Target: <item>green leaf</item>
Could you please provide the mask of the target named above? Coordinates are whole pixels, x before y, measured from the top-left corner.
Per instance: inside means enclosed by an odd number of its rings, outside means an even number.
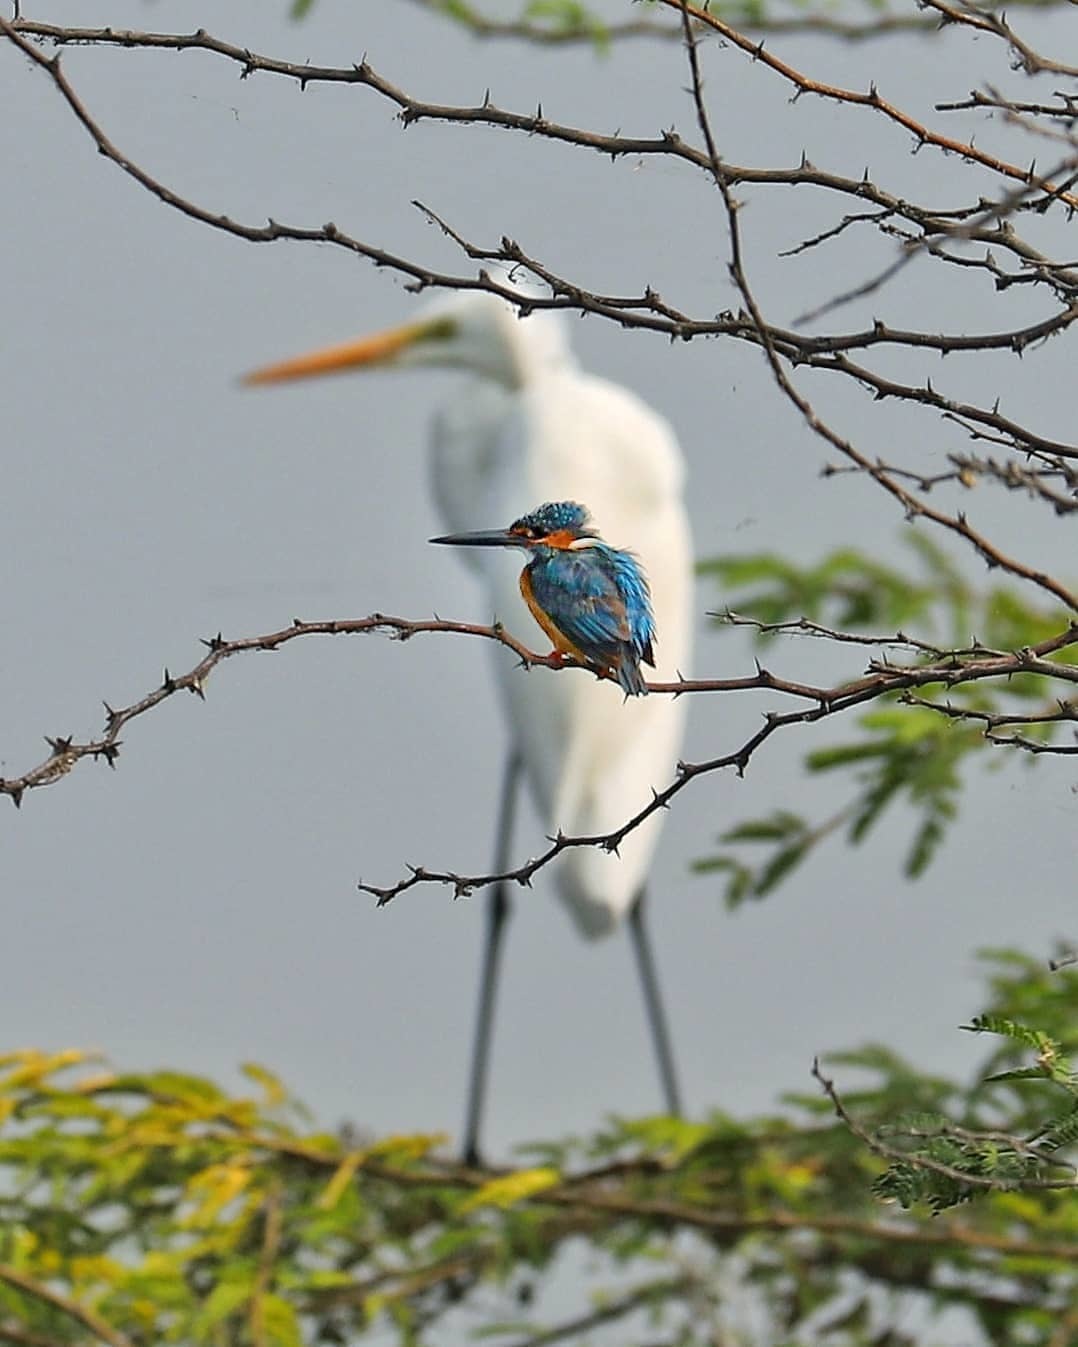
[[[211,1340],[213,1330],[224,1321],[246,1306],[250,1299],[253,1284],[250,1278],[245,1277],[241,1279],[221,1281],[212,1289],[192,1323],[192,1332],[196,1340],[202,1342]]]
[[[260,1299],[261,1310],[266,1336],[269,1342],[280,1347],[304,1347],[298,1319],[294,1307],[286,1300],[275,1294],[264,1294]]]
[[[802,818],[788,811],[777,811],[767,818],[748,821],[737,826],[722,835],[721,842],[732,843],[746,841],[766,841],[781,840],[793,834],[802,834],[807,826]]]

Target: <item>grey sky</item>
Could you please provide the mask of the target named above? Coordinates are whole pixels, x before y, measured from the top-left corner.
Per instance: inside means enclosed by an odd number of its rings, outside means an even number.
[[[234,376],[259,362],[406,318],[417,304],[398,279],[326,247],[244,245],[171,213],[98,156],[42,71],[0,46],[0,162],[4,163],[3,396],[7,469],[0,513],[6,556],[0,771],[13,775],[40,757],[42,735],[94,730],[102,697],[120,705],[198,658],[200,636],[267,631],[292,619],[389,613],[487,619],[482,595],[455,558],[425,544],[437,525],[425,482],[426,423],[450,375],[379,375],[263,394],[238,389]],[[327,1123],[346,1115],[378,1129],[458,1129],[471,1031],[483,902],[415,891],[378,913],[354,881],[395,879],[406,861],[485,867],[505,731],[493,711],[486,651],[473,641],[431,638],[400,645],[377,639],[299,641],[278,655],[234,660],[210,682],[207,704],[177,700],[130,728],[117,772],[88,766],[0,815],[5,952],[0,1045],[98,1046],[126,1068],[167,1064],[226,1077],[246,1058],[275,1067]],[[770,902],[726,915],[716,883],[689,875],[688,862],[737,819],[785,806],[822,816],[840,797],[797,773],[799,750],[853,731],[834,723],[823,736],[793,735],[758,755],[746,780],[714,775],[682,796],[669,821],[654,876],[654,926],[691,1110],[762,1108],[807,1079],[814,1052],[878,1037],[928,1067],[964,1068],[978,1047],[954,1028],[981,1007],[973,946],[1015,943],[1046,954],[1056,935],[1074,935],[1075,772],[1063,761],[976,769],[944,854],[916,886],[899,874],[909,819],[896,813],[859,852],[831,844]],[[201,55],[71,50],[65,67],[92,112],[124,152],[181,193],[245,221],[325,222],[433,264],[457,265],[457,254],[409,204],[417,196],[481,243],[509,234],[557,268],[621,293],[650,284],[700,313],[729,307],[723,214],[705,179],[671,163],[610,162],[475,127],[398,126],[389,105],[363,89],[299,89]],[[774,391],[758,353],[724,342],[675,347],[589,320],[573,327],[583,363],[634,388],[675,423],[691,466],[690,505],[701,553],[779,548],[806,560],[843,541],[900,557],[898,510],[867,483],[817,476],[826,454]],[[267,53],[334,64],[360,59],[430,101],[496,101],[601,129],[693,129],[678,46],[630,44],[609,56],[477,43],[405,5],[320,5],[302,27],[284,21],[285,3],[162,4],[37,5],[37,19],[210,31]],[[657,1106],[658,1093],[625,937],[585,947],[541,882],[517,899],[497,1041],[489,1135],[495,1148]],[[730,159],[789,164],[804,146],[813,160],[858,173],[867,162],[897,190],[946,185],[956,167],[866,114],[799,101],[760,67],[711,42],[705,52],[717,132]],[[1001,46],[952,36],[930,46],[911,38],[849,49],[784,38],[781,51],[822,77],[883,90],[915,111],[1009,74]],[[836,205],[790,193],[784,207],[754,196],[744,210],[750,272],[765,308],[785,321],[888,260],[876,240],[829,248],[798,268],[774,255],[836,219]],[[1038,428],[1065,436],[1071,421],[1073,343],[1067,338],[1027,357],[942,367],[955,392],[989,399],[1000,384],[1016,415],[1035,406]],[[805,386],[837,424],[879,454],[914,436],[933,456],[960,443],[958,433],[819,380]],[[976,520],[1034,559],[1073,572],[1073,535],[1017,500],[980,496]],[[757,698],[701,697],[693,703],[688,756],[711,756],[737,746],[766,703]],[[875,309],[862,304],[841,320],[952,321],[954,297],[914,266]],[[747,672],[751,653],[739,633],[705,634],[699,639],[699,672]],[[858,671],[860,663],[791,643],[768,657],[786,673]],[[988,285],[963,292],[971,331],[1002,323]],[[1063,14],[1024,20],[1044,48],[1062,39]],[[1025,161],[1029,147],[1000,124],[982,136]],[[517,854],[535,851],[542,828],[529,814]],[[723,598],[701,584],[700,614]]]

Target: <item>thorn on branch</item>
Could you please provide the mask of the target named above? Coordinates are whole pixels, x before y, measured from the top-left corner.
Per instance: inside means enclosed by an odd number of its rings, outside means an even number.
[[[120,752],[120,741],[116,741],[100,745],[94,752],[94,758],[103,757],[111,769],[115,770],[115,764]]]

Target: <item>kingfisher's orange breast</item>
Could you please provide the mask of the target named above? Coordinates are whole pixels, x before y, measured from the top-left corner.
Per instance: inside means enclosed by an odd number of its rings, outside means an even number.
[[[520,575],[520,591],[530,611],[541,628],[551,641],[556,651],[569,655],[584,664],[592,664],[591,660],[563,634],[537,602],[534,595],[527,567]]]

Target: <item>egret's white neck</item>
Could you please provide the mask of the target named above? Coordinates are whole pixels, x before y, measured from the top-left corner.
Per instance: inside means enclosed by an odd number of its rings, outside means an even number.
[[[551,372],[572,368],[576,363],[570,348],[564,324],[560,316],[550,312],[539,312],[523,317],[508,305],[500,305],[501,346],[506,358],[499,380],[505,387],[515,390],[525,387]]]
[[[514,306],[496,296],[480,293],[459,295],[432,308],[428,320],[445,324],[437,339],[419,342],[405,354],[406,363],[434,364],[464,369],[511,392],[518,391],[553,371],[571,368],[575,365],[561,316],[550,312],[536,312],[522,318]]]

